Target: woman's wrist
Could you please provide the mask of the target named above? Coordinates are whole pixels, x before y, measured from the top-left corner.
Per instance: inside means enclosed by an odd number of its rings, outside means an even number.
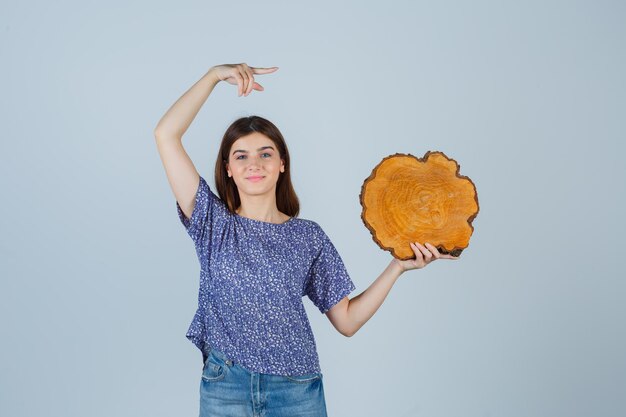
[[[204,76],[213,84],[217,84],[220,80],[215,70],[214,71],[214,67],[211,67]]]
[[[400,264],[398,260],[395,257],[391,259],[392,266],[395,270],[397,272],[398,276],[403,275],[401,274],[405,272],[405,270]]]

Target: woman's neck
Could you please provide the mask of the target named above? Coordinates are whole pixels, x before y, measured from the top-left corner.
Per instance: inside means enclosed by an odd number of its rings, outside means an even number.
[[[256,205],[252,203],[245,204],[242,202],[241,206],[235,211],[238,215],[260,221],[272,223],[282,223],[290,218],[278,210],[274,201],[272,204],[258,204]]]

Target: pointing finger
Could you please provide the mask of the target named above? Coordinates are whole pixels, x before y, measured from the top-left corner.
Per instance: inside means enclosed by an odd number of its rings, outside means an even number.
[[[264,68],[260,68],[250,67],[255,74],[264,74],[273,72],[277,70],[278,68],[279,67]]]

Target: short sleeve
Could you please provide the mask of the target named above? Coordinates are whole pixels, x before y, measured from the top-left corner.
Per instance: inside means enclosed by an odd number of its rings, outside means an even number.
[[[353,291],[356,287],[350,277],[340,256],[332,242],[323,230],[319,228],[321,240],[320,250],[314,260],[309,271],[303,295],[307,295],[323,315],[332,307]]]
[[[203,177],[199,175],[199,183],[195,197],[195,203],[191,218],[187,218],[181,209],[177,200],[176,206],[179,219],[196,245],[198,245],[205,234],[206,229],[210,221],[214,205],[214,200],[218,198],[211,190]]]

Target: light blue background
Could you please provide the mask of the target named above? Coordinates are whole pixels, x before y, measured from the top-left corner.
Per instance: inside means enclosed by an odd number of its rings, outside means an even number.
[[[619,1],[445,2],[163,2],[131,1],[117,2],[3,2],[0,11],[1,183],[0,416],[195,416],[198,412],[201,354],[184,336],[195,311],[199,270],[192,243],[176,215],[175,202],[154,142],[153,130],[165,110],[213,65],[245,62],[252,66],[281,68],[276,73],[256,77],[266,90],[237,98],[236,86],[220,82],[183,139],[184,145],[202,175],[213,185],[213,170],[219,142],[227,126],[240,115],[259,114],[273,121],[285,135],[292,157],[292,177],[302,204],[301,217],[317,221],[333,240],[358,288],[350,296],[363,292],[385,268],[392,256],[378,248],[362,223],[358,196],[363,182],[382,157],[398,152],[422,156],[427,150],[441,150],[456,160],[477,186],[480,208],[470,245],[458,262],[442,260],[402,275],[375,316],[352,338],[342,337],[308,299],[304,300],[317,340],[330,416],[528,417],[623,416],[626,411],[626,288],[623,270],[626,104],[626,7]]]

